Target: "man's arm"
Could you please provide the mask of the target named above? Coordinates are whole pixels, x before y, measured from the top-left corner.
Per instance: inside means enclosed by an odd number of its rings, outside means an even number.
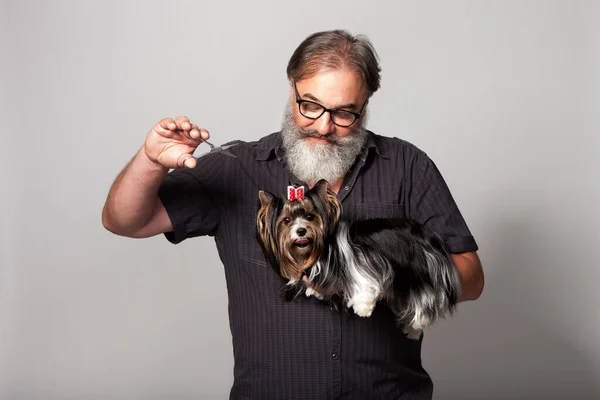
[[[422,222],[443,238],[448,251],[452,254],[452,258],[458,270],[462,287],[462,291],[458,301],[476,300],[481,295],[484,285],[484,277],[481,262],[476,252],[478,247],[441,173],[433,161],[424,152],[418,151],[407,165],[408,174],[412,177],[408,197],[410,207],[407,214],[413,219]]]
[[[173,225],[165,208],[159,198],[158,192],[170,168],[184,167],[195,168],[196,160],[192,154],[201,141],[209,138],[208,131],[199,128],[186,117],[179,117],[174,120],[170,118],[165,118],[155,125],[148,134],[144,145],[118,176],[112,186],[107,197],[102,213],[102,223],[106,229],[118,235],[138,238],[151,236],[172,231]]]
[[[141,149],[117,177],[110,190],[102,212],[102,222],[104,227],[111,232],[123,236],[136,238],[149,237],[162,233],[172,231],[173,227],[166,211],[157,195],[158,189],[168,172],[168,168],[163,167],[149,160]]]
[[[460,278],[462,286],[462,291],[458,301],[461,302],[479,299],[484,287],[484,275],[480,259],[477,253],[473,251],[474,252],[468,252],[452,254],[452,258],[457,268]]]

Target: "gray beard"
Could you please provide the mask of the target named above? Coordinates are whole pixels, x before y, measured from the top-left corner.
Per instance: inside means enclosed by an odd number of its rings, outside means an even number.
[[[292,105],[288,103],[285,109],[281,132],[283,142],[282,146],[285,151],[285,160],[289,169],[296,177],[309,184],[313,184],[322,178],[332,185],[345,175],[350,169],[367,140],[368,133],[365,127],[366,115],[366,108],[352,133],[344,137],[333,134],[329,134],[323,137],[316,131],[301,128],[294,122],[292,109]],[[306,139],[310,137],[314,137],[329,140],[329,144],[310,142]]]

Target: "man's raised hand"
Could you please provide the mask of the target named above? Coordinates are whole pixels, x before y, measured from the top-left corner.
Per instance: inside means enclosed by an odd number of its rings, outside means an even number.
[[[193,154],[196,149],[203,141],[209,139],[209,133],[205,128],[200,128],[195,124],[191,123],[187,116],[181,116],[174,119],[170,118],[164,118],[155,125],[148,134],[144,146],[144,151],[149,160],[157,164],[167,168],[172,168],[183,167],[194,168],[196,164],[196,160]]]

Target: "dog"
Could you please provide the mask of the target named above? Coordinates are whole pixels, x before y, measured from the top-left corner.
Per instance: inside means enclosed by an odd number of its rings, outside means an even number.
[[[301,295],[314,296],[337,306],[344,306],[360,316],[367,317],[371,315],[378,301],[384,301],[396,316],[397,322],[408,338],[418,340],[424,328],[455,312],[461,288],[458,272],[440,236],[423,225],[405,218],[356,220],[350,221],[341,218],[342,206],[327,181],[321,180],[305,193],[304,188],[288,187],[288,199],[282,198],[264,190],[259,191],[260,206],[256,216],[257,238],[268,264],[283,278],[288,281],[281,292],[286,299],[296,299]]]

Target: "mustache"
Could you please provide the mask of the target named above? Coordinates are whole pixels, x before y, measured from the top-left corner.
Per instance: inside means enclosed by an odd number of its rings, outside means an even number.
[[[298,131],[298,137],[302,139],[307,138],[315,138],[327,141],[332,144],[343,144],[346,142],[340,137],[334,133],[330,133],[326,135],[321,135],[318,131],[311,129],[306,129],[297,127]]]

